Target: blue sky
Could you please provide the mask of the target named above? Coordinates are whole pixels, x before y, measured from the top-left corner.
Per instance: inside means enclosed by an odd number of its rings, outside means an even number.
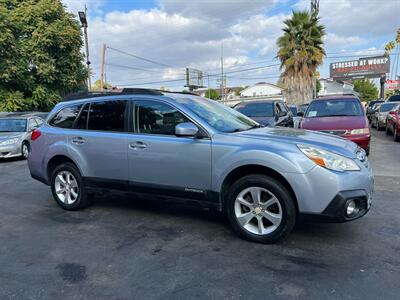
[[[193,0],[189,1],[167,0],[150,1],[86,0],[89,11],[89,33],[90,49],[94,80],[100,77],[101,45],[107,43],[106,62],[107,79],[112,85],[125,86],[167,87],[178,90],[183,88],[185,67],[197,68],[210,75],[210,87],[216,87],[220,64],[221,44],[224,50],[224,63],[229,86],[248,85],[261,81],[276,83],[279,73],[276,58],[276,39],[281,34],[282,22],[290,16],[292,10],[309,9],[309,0],[242,0]],[[325,46],[327,54],[324,64],[320,68],[321,77],[329,77],[329,62],[352,59],[356,56],[381,54],[386,43],[394,38],[396,29],[399,27],[398,16],[400,9],[400,1],[356,0],[320,0],[320,20],[326,27]],[[82,9],[85,2],[77,0],[63,0],[73,14]],[[161,64],[140,60],[123,52],[146,58]]]

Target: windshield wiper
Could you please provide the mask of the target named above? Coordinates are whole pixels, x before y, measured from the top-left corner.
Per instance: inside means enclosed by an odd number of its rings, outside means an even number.
[[[263,128],[264,126],[260,124],[256,124],[246,129],[238,128],[235,129],[231,131],[228,132],[231,133],[232,133],[245,131],[258,128]]]

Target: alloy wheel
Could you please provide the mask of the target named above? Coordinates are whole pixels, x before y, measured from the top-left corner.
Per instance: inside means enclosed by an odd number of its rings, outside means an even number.
[[[27,145],[28,144],[23,144],[22,147],[22,154],[24,158],[28,158],[29,154],[29,149]]]
[[[249,187],[240,192],[236,198],[234,205],[235,216],[239,225],[252,234],[261,235],[270,234],[278,228],[282,221],[282,207],[277,197],[273,193],[266,189],[261,187]]]
[[[76,179],[72,173],[68,171],[60,171],[57,175],[54,182],[55,186],[55,191],[58,198],[61,202],[68,205],[72,204],[78,199],[79,195],[79,188],[78,183]]]

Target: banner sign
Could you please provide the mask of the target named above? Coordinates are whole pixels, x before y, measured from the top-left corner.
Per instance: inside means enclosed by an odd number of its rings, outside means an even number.
[[[385,88],[387,89],[396,90],[400,90],[400,80],[388,80],[387,79]]]
[[[358,60],[354,60],[330,63],[330,77],[334,79],[348,79],[355,78],[375,77],[379,77],[383,74],[390,73],[390,58],[387,56],[378,56],[374,57],[359,58]]]

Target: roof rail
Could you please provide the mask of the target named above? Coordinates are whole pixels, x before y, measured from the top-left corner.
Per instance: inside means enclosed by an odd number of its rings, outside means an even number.
[[[88,98],[93,98],[98,97],[109,96],[133,94],[138,95],[155,95],[160,96],[165,94],[163,93],[175,93],[180,94],[197,95],[194,93],[186,91],[181,92],[169,91],[159,90],[155,89],[137,88],[125,88],[121,89],[115,88],[115,89],[98,92],[82,92],[72,93],[66,96],[62,101],[69,101]]]
[[[98,92],[82,92],[72,93],[66,96],[62,101],[69,101],[87,98],[101,97],[106,96],[111,96],[129,94],[151,95],[164,95],[159,91],[151,89],[137,88],[125,88],[123,89],[115,89]]]

